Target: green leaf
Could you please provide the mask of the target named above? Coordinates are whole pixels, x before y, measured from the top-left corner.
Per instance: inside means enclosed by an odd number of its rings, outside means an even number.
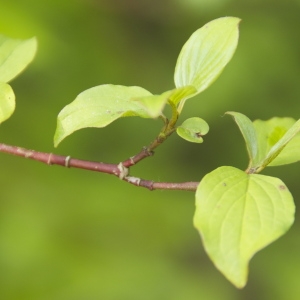
[[[271,149],[286,133],[296,122],[293,118],[281,118],[275,117],[271,119],[266,121],[258,120],[254,120],[253,124],[256,130],[261,153],[260,157],[262,162],[268,155],[268,153]],[[274,160],[270,162],[269,166],[277,166],[296,162],[300,160],[300,132],[294,136],[294,137],[282,150]]]
[[[193,86],[197,89],[197,93],[201,92],[211,85],[215,81],[234,54],[238,41],[238,26],[240,19],[233,17],[224,17],[211,21],[196,31],[192,35],[183,47],[179,55],[175,69],[174,80],[177,88],[188,86]]]
[[[15,107],[15,96],[13,91],[11,87],[6,83],[0,82],[0,124],[11,116],[14,111]]]
[[[191,142],[197,143],[201,143],[204,141],[203,140],[202,136],[208,133],[209,129],[209,125],[203,119],[195,117],[187,119],[183,122],[181,126],[179,126],[176,130],[178,135],[184,139]]]
[[[148,113],[149,117],[154,118],[156,118],[163,114],[162,113],[162,112],[165,106],[168,101],[169,97],[172,93],[174,91],[167,91],[160,95],[152,95],[144,97],[133,99],[134,100]]]
[[[264,167],[271,163],[281,152],[288,143],[299,133],[300,129],[300,118],[299,120],[295,122],[293,126],[286,132],[270,150],[267,155],[265,159],[261,162],[261,166]],[[281,160],[281,164],[291,163],[295,157],[290,159],[287,157],[285,161],[285,159]],[[276,161],[275,164],[276,166]]]
[[[227,112],[227,114],[232,115],[240,130],[245,140],[250,160],[247,171],[250,173],[258,173],[268,165],[275,166],[292,163],[300,160],[300,153],[299,149],[300,145],[300,134],[298,134],[300,130],[300,120],[296,121],[291,118],[274,118],[267,121],[256,120],[252,123],[245,115],[235,112]]]
[[[258,156],[258,146],[256,132],[251,120],[247,117],[241,113],[235,112],[229,111],[231,112],[226,112],[226,114],[232,115],[239,128],[244,138],[246,145],[247,150],[249,157],[250,163],[249,161],[249,166],[252,167],[257,164]]]
[[[292,196],[285,184],[278,178],[255,174],[247,174],[242,171],[232,167],[220,167],[205,176],[201,181],[196,192],[196,210],[194,218],[194,224],[200,233],[206,251],[217,268],[223,273],[225,277],[237,287],[240,288],[244,287],[247,281],[248,271],[248,265],[250,260],[254,254],[283,235],[290,227],[294,221],[295,208]]]
[[[195,87],[191,86],[184,86],[186,87],[178,88],[173,90],[169,97],[169,101],[173,103],[176,105],[180,102],[193,96],[197,94],[197,91]]]
[[[25,40],[13,39],[0,35],[0,82],[8,82],[18,75],[21,71],[22,72],[33,59],[35,55],[37,48],[37,42],[35,38]]]
[[[114,85],[101,85],[87,90],[78,95],[74,101],[62,109],[58,116],[56,132],[55,131],[54,142],[55,147],[66,137],[76,131],[83,128],[92,127],[102,128],[119,118],[129,116],[139,116],[145,118],[150,118],[152,117],[146,109],[141,106],[137,101],[138,98],[150,97],[152,94],[146,90],[140,87],[129,87]]]

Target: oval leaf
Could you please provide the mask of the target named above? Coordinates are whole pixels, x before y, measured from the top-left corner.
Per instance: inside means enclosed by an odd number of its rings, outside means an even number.
[[[233,17],[224,17],[211,21],[195,32],[192,35],[183,47],[179,55],[175,69],[174,80],[177,88],[192,85],[197,89],[197,93],[200,93],[213,83],[220,74],[233,55],[237,46],[239,33],[238,30],[238,26],[240,19]]]
[[[0,124],[4,121],[8,119],[13,113],[15,108],[15,96],[13,91],[9,84],[5,84],[7,83],[0,82]]]
[[[138,116],[146,118],[151,118],[147,110],[140,105],[135,99],[152,96],[152,94],[146,90],[140,87],[129,87],[114,85],[102,85],[87,90],[78,95],[74,101],[65,107],[63,109],[58,115],[57,126],[54,138],[54,145],[57,146],[65,137],[82,128],[93,127],[101,128],[106,126],[121,117],[130,116]]]
[[[203,119],[195,117],[191,118],[190,118],[183,122],[181,126],[179,126],[176,130],[178,135],[184,139],[190,142],[198,143],[202,143],[203,141],[202,135],[203,136],[208,133],[209,129],[209,125]]]
[[[207,253],[216,266],[225,276],[230,281],[238,288],[242,288],[246,284],[248,271],[248,265],[249,261],[255,253],[269,244],[284,234],[290,227],[294,221],[295,208],[291,194],[283,182],[277,178],[255,174],[247,174],[242,171],[232,167],[220,167],[205,176],[199,185],[196,194],[196,210],[194,218],[194,224],[200,233]]]
[[[33,59],[36,53],[37,47],[37,42],[36,38],[33,38],[25,40],[13,39],[0,35],[0,82],[8,82],[18,75],[21,71],[22,72]]]

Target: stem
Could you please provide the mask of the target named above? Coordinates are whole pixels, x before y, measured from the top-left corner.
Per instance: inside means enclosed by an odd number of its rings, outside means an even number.
[[[170,120],[170,121],[165,117],[162,115],[161,117],[163,120],[165,124],[161,131],[154,141],[147,147],[143,147],[142,151],[136,155],[122,162],[123,165],[128,168],[132,166],[147,157],[155,155],[154,154],[154,149],[155,149],[165,141],[175,130],[175,126],[179,116],[176,105],[170,101],[169,102],[169,103],[172,109],[172,116]]]
[[[113,174],[119,177],[120,171],[118,165],[112,164],[108,164],[100,162],[95,162],[76,159],[72,158],[69,156],[64,156],[56,155],[52,153],[48,153],[40,152],[19,147],[15,146],[5,145],[7,144],[0,143],[0,152],[2,152],[13,155],[31,159],[37,161],[44,163],[48,165],[59,165],[65,167],[71,167],[84,169],[92,171],[96,171],[104,173]]]
[[[165,133],[161,132],[155,140],[147,147],[143,147],[142,151],[137,154],[134,156],[122,162],[123,165],[127,168],[128,168],[136,164],[140,161],[147,157],[155,155],[154,154],[154,149],[156,148],[163,143],[170,134],[174,132],[173,131],[166,135]]]
[[[171,101],[168,102],[171,107],[172,111],[172,116],[170,121],[168,125],[169,129],[174,129],[176,123],[178,119],[179,115],[177,108],[177,106]]]
[[[151,191],[160,189],[161,190],[176,190],[189,191],[193,191],[195,192],[199,183],[200,182],[186,182],[180,183],[160,182],[156,182],[130,176],[127,176],[124,180],[136,186],[148,188]]]
[[[200,182],[188,182],[178,183],[160,182],[156,182],[135,177],[128,176],[128,172],[129,170],[124,163],[116,164],[111,164],[100,162],[89,161],[72,158],[70,156],[66,156],[56,155],[52,153],[48,153],[40,152],[19,147],[7,145],[0,142],[0,152],[27,158],[44,163],[48,165],[58,165],[64,167],[71,168],[77,168],[109,174],[117,176],[121,179],[136,186],[144,187],[150,190],[162,189],[165,190],[176,190],[195,191],[199,183]],[[134,157],[141,157],[143,152]]]

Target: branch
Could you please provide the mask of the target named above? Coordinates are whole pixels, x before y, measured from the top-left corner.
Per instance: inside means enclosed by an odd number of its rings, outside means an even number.
[[[129,167],[136,163],[138,161],[150,155],[148,150],[145,149],[137,155],[130,159],[118,164],[111,164],[100,162],[89,161],[72,158],[69,156],[56,155],[52,153],[45,153],[14,146],[12,146],[0,143],[0,152],[1,152],[30,159],[44,163],[48,165],[57,165],[69,168],[76,168],[99,172],[114,175],[127,182],[134,185],[146,188],[152,191],[157,189],[172,190],[176,190],[195,191],[199,183],[200,182],[188,182],[178,183],[160,182],[156,182],[135,177],[129,175]]]
[[[122,162],[123,165],[128,168],[134,165],[145,158],[154,155],[154,149],[155,149],[163,143],[175,130],[174,126],[176,122],[174,119],[172,124],[170,121],[169,123],[168,119],[165,120],[166,124],[165,126],[162,130],[156,139],[147,147],[143,147],[142,151],[136,155]],[[177,120],[177,116],[176,119]]]

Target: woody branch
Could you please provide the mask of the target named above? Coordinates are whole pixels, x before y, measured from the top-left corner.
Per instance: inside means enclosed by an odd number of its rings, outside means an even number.
[[[67,156],[58,155],[51,153],[40,152],[6,144],[0,142],[0,152],[1,152],[30,159],[44,163],[48,165],[57,165],[69,168],[77,168],[82,169],[114,175],[127,182],[136,186],[144,187],[150,190],[162,189],[167,190],[176,190],[195,191],[199,183],[200,182],[184,182],[180,183],[164,182],[156,182],[149,180],[142,179],[137,177],[129,176],[129,167],[141,160],[133,158],[143,158],[153,154],[146,149],[144,149],[138,154],[130,159],[126,160],[122,163],[116,164],[112,164],[78,159]]]

